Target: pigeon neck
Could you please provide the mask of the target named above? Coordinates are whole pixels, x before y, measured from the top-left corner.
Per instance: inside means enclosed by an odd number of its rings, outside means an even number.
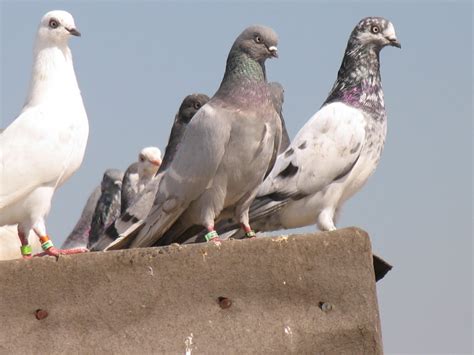
[[[165,151],[163,159],[158,171],[159,172],[166,170],[169,165],[174,158],[179,144],[180,143],[186,127],[188,123],[184,123],[180,120],[179,113],[178,113],[175,118],[168,141]]]
[[[45,46],[40,44],[34,49],[34,56],[31,82],[28,95],[26,100],[25,107],[29,107],[44,103],[50,100],[58,100],[58,97],[68,101],[73,97],[81,96],[74,71],[71,51],[66,44],[63,46]]]
[[[383,93],[381,84],[379,55],[380,49],[374,46],[362,45],[361,43],[349,41],[344,57],[343,61],[339,70],[337,79],[325,103],[337,101],[341,101],[352,106],[371,111],[384,109],[384,104]]]
[[[226,95],[237,96],[248,95],[252,96],[252,88],[257,88],[263,85],[266,87],[266,80],[265,67],[263,62],[258,62],[252,59],[246,54],[237,50],[232,50],[229,55],[223,80],[219,89],[217,95],[228,96]]]

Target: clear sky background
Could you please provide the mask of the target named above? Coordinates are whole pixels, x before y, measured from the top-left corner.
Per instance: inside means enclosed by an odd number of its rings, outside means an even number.
[[[285,88],[284,112],[291,139],[321,105],[334,82],[350,32],[360,19],[366,16],[383,16],[392,20],[403,49],[388,47],[381,52],[382,79],[389,122],[387,143],[378,169],[361,192],[346,204],[338,226],[358,226],[370,232],[374,251],[394,265],[394,269],[377,285],[385,349],[387,353],[472,353],[472,219],[472,118],[472,61],[472,3],[459,1],[391,2],[232,2],[139,2],[119,1],[87,2],[1,1],[0,6],[1,127],[7,126],[19,113],[25,98],[31,70],[33,40],[40,19],[48,10],[61,9],[72,12],[83,37],[70,40],[76,72],[88,114],[90,127],[88,147],[82,167],[55,195],[47,227],[56,245],[60,245],[73,227],[89,194],[100,181],[104,170],[111,167],[124,169],[135,160],[141,147],[156,145],[164,150],[174,116],[183,97],[193,92],[214,93],[221,81],[228,52],[235,38],[246,26],[257,23],[273,27],[280,36],[279,59],[267,62],[267,73],[270,80],[281,82]],[[301,231],[315,231],[314,226]]]

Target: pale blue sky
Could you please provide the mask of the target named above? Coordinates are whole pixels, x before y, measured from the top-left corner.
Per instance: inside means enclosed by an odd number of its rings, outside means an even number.
[[[90,133],[88,146],[82,167],[55,195],[47,226],[56,245],[60,245],[73,226],[91,190],[100,182],[103,171],[111,167],[124,169],[133,161],[143,146],[156,145],[164,149],[173,118],[183,97],[192,92],[214,93],[223,75],[226,57],[234,39],[246,26],[256,23],[272,26],[280,36],[279,59],[270,61],[267,66],[268,78],[283,83],[286,91],[284,113],[291,138],[320,106],[334,82],[348,37],[355,24],[364,16],[384,16],[392,21],[403,48],[385,48],[381,55],[382,78],[389,121],[387,142],[378,170],[361,192],[349,202],[343,210],[339,226],[357,225],[371,234],[374,251],[394,264],[394,268],[377,287],[386,353],[472,353],[472,133],[472,9],[471,2],[301,2],[297,3],[217,2],[196,3],[107,1],[99,2],[32,2],[0,1],[1,127],[5,127],[16,117],[24,101],[29,80],[35,31],[42,15],[49,10],[62,9],[72,13],[83,36],[71,39],[76,71],[89,117]],[[313,226],[302,231],[314,231]]]

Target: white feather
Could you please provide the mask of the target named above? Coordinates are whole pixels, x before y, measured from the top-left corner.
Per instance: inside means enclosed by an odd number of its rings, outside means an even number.
[[[56,189],[61,185],[78,169],[82,162],[88,137],[88,123],[86,113],[74,72],[72,56],[68,46],[69,33],[66,29],[75,28],[74,20],[69,13],[62,11],[53,11],[44,16],[39,27],[35,44],[32,76],[29,91],[25,105],[19,116],[0,135],[0,225],[8,225],[19,224],[27,236],[32,228],[37,228],[36,232],[45,233],[44,220],[49,211],[52,197]],[[53,17],[63,26],[53,30],[47,26]]]

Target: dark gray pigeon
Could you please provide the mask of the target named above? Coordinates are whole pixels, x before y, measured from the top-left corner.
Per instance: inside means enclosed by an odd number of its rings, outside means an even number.
[[[191,94],[184,98],[175,117],[164,156],[157,175],[145,188],[143,192],[132,205],[127,208],[116,221],[107,228],[106,232],[94,246],[93,250],[103,250],[120,235],[121,236],[131,234],[135,229],[137,223],[145,219],[153,205],[154,198],[156,194],[159,182],[164,173],[173,160],[187,126],[196,112],[209,101],[209,97],[204,94]]]
[[[159,173],[161,173],[168,168],[175,156],[187,126],[197,111],[209,101],[209,97],[204,94],[198,93],[186,96],[183,100],[175,117],[166,148],[162,164],[160,167]]]
[[[65,241],[62,246],[63,249],[67,249],[81,247],[87,247],[89,239],[89,235],[91,227],[92,220],[96,205],[101,195],[101,186],[97,186],[89,196],[83,209],[80,217],[72,231],[69,235]]]
[[[219,237],[214,229],[214,221],[224,209],[231,210],[234,217],[249,234],[253,233],[248,222],[248,209],[255,196],[258,187],[272,167],[277,155],[281,139],[281,126],[280,119],[273,106],[270,91],[266,80],[265,63],[266,59],[277,56],[277,35],[272,29],[261,26],[252,26],[243,31],[236,40],[230,51],[223,80],[218,90],[208,103],[201,108],[188,126],[174,160],[161,180],[152,209],[135,238],[120,238],[107,249],[113,249],[127,247],[143,247],[155,245],[179,217],[183,226],[202,225],[208,232],[205,239],[217,241]]]
[[[105,171],[101,184],[101,195],[96,205],[92,219],[88,243],[88,248],[94,245],[105,230],[120,214],[121,188],[122,186],[123,172],[116,169],[109,169]]]
[[[379,161],[386,137],[387,121],[380,75],[379,51],[387,45],[401,47],[392,24],[386,19],[379,17],[369,17],[360,21],[351,34],[336,81],[321,109],[301,128],[289,148],[278,157],[275,167],[259,189],[258,195],[250,209],[250,219],[254,228],[259,231],[268,231],[295,228],[316,224],[322,230],[328,231],[336,229],[335,218],[343,203],[361,189],[376,168]],[[218,228],[220,233],[231,230],[227,235],[243,236],[238,229],[227,222],[222,222]]]
[[[281,120],[282,130],[282,137],[279,152],[279,154],[285,151],[289,145],[290,141],[283,115],[284,92],[284,88],[280,83],[276,82],[270,82],[269,86],[272,97],[272,101],[275,109],[279,115]]]
[[[147,185],[156,174],[161,164],[161,152],[159,148],[155,147],[146,147],[141,150],[138,156],[138,161],[129,166],[126,171],[122,182],[120,214],[123,214],[127,209],[130,206],[135,202],[138,197],[144,190]]]

